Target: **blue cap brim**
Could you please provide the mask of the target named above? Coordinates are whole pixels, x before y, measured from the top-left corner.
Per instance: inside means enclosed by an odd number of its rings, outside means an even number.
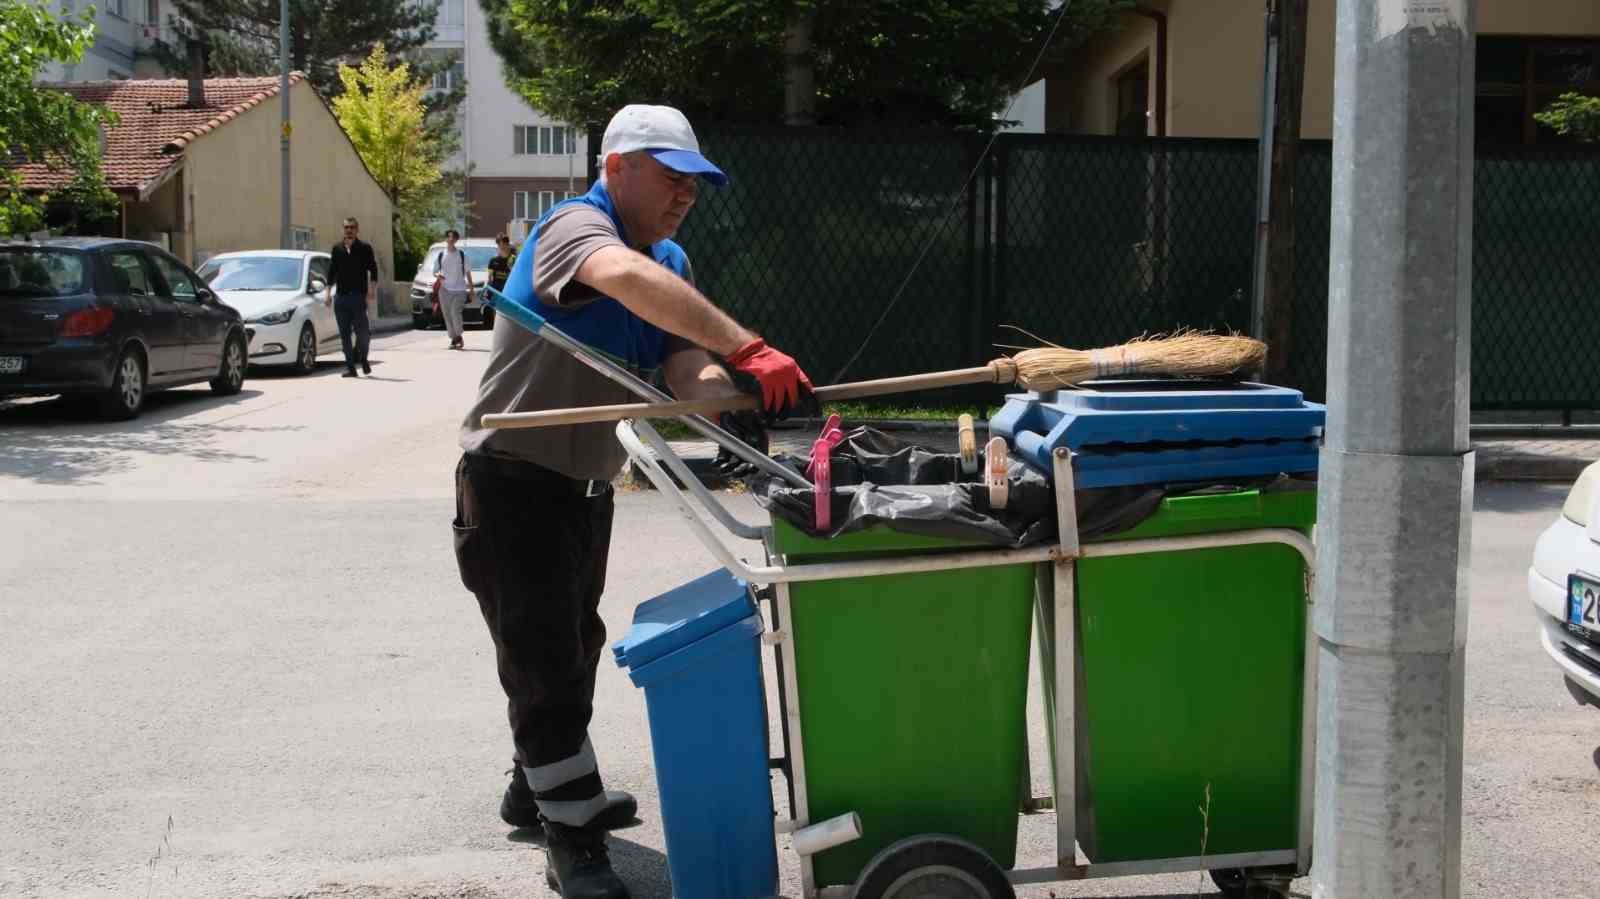
[[[686,174],[697,174],[716,186],[725,186],[729,179],[720,169],[700,154],[689,150],[651,150],[646,151],[662,164],[675,171]]]

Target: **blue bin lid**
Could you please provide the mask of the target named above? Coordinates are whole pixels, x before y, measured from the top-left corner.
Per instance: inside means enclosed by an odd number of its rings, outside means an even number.
[[[717,570],[642,603],[636,608],[631,629],[612,646],[616,662],[620,667],[636,669],[667,654],[687,646],[758,613],[746,582],[735,577],[725,569]]]
[[[1325,420],[1325,407],[1305,401],[1299,390],[1248,382],[1223,384],[1213,382],[1132,380],[1088,382],[1076,389],[1044,394],[1012,394],[990,424],[991,432],[1014,441],[1018,433],[1042,434],[1048,447],[1081,448],[1115,443],[1122,444],[1303,440],[1319,437]]]

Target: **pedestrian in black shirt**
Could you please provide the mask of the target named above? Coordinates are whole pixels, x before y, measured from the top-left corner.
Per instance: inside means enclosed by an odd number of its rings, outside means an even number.
[[[347,368],[344,377],[357,377],[357,364],[367,374],[372,373],[368,358],[369,341],[368,302],[375,297],[379,274],[372,246],[358,238],[359,226],[354,217],[343,220],[343,240],[332,248],[326,304],[334,308]]]
[[[503,292],[512,266],[515,261],[515,254],[512,249],[509,237],[504,233],[500,233],[496,239],[498,254],[488,262],[487,267],[490,286],[496,291]]]

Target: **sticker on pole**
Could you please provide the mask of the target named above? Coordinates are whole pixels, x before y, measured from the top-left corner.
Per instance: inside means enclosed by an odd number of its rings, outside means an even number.
[[[1377,0],[1376,5],[1379,39],[1386,38],[1410,28],[1426,28],[1431,35],[1435,35],[1441,30],[1460,30],[1465,22],[1465,0]]]

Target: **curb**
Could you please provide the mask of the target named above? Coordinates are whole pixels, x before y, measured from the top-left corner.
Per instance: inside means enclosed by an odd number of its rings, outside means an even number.
[[[385,335],[413,329],[411,320],[408,316],[403,318],[397,317],[374,320],[369,323],[369,335]]]
[[[1476,468],[1475,481],[1516,481],[1569,483],[1576,480],[1583,470],[1591,464],[1593,460],[1565,457],[1513,457],[1492,459]]]

